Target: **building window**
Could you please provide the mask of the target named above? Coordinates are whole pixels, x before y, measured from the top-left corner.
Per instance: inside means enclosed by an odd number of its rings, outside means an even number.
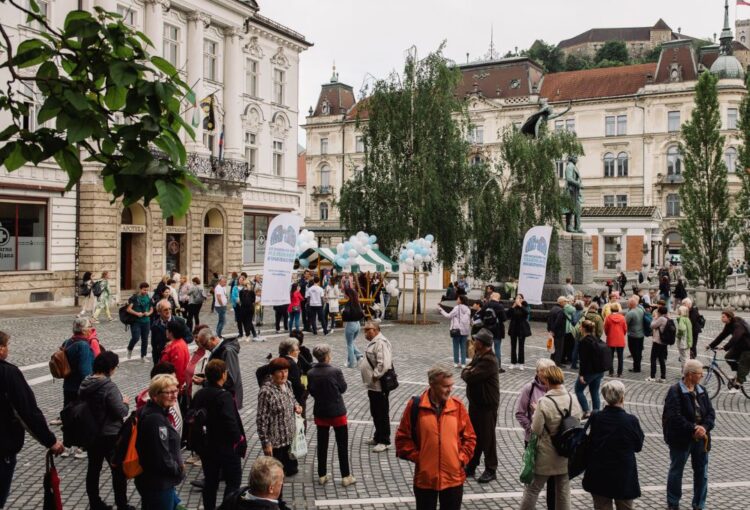
[[[628,155],[624,152],[620,152],[617,157],[617,177],[628,177]]]
[[[284,104],[285,92],[285,72],[282,70],[274,69],[274,101],[278,104]]]
[[[331,171],[329,165],[325,165],[321,167],[320,174],[320,179],[321,191],[328,189],[330,185],[330,181]]]
[[[203,78],[214,81],[218,81],[218,67],[217,63],[218,43],[210,40],[204,40],[203,61]]]
[[[605,136],[616,136],[616,118],[613,116],[605,116]]]
[[[355,150],[357,153],[361,153],[365,152],[365,148],[364,137],[362,136],[357,136],[355,140]]]
[[[215,137],[213,133],[204,131],[203,134],[203,145],[208,148],[211,154],[214,155],[215,143]]]
[[[676,217],[680,216],[680,198],[679,194],[668,194],[666,204],[666,215],[669,217]]]
[[[248,59],[246,62],[246,88],[245,92],[249,95],[254,97],[258,97],[258,62],[253,60]]]
[[[328,220],[328,215],[329,211],[328,204],[324,202],[320,203],[319,208],[320,220]]]
[[[613,153],[606,153],[604,156],[604,177],[615,177],[615,159]]]
[[[269,224],[273,218],[272,216],[253,214],[244,214],[243,237],[243,264],[264,263],[267,231]]]
[[[617,116],[605,116],[605,136],[623,136],[627,134],[627,115],[619,115]]]
[[[681,157],[678,146],[669,146],[667,153],[667,175],[681,175]]]
[[[169,24],[165,24],[163,30],[163,58],[176,67],[178,66],[179,50],[179,28]]]
[[[560,132],[561,131],[564,129],[564,121],[562,120],[555,120],[554,128],[556,132]]]
[[[282,175],[283,171],[284,154],[283,153],[283,142],[279,141],[273,141],[273,171],[274,175],[278,176]]]
[[[680,111],[669,111],[668,114],[668,132],[676,132],[680,131],[681,126],[680,115]]]
[[[737,150],[732,147],[728,147],[725,152],[725,161],[727,172],[732,173],[736,173],[737,159]]]
[[[618,268],[620,253],[620,236],[604,236],[604,267],[607,269],[614,270]]]
[[[255,169],[257,161],[257,156],[256,135],[252,133],[245,133],[245,152],[246,160],[249,166],[250,171],[253,171]]]
[[[556,172],[559,179],[563,179],[565,176],[565,161],[561,160],[556,160],[555,163]]]
[[[470,165],[475,167],[481,165],[485,162],[484,161],[481,155],[475,155],[471,157],[470,161]]]
[[[566,131],[573,132],[575,132],[575,119],[567,119],[565,122],[565,127]]]
[[[627,116],[625,115],[618,115],[617,118],[617,132],[618,136],[623,136],[627,134]]]
[[[737,129],[738,113],[738,108],[728,108],[727,113],[727,129]]]
[[[603,198],[603,203],[604,207],[614,207],[615,205],[615,196],[613,195],[604,195]]]
[[[47,205],[42,203],[30,203],[0,200],[0,271],[22,271],[45,270],[47,266]]]
[[[616,206],[619,207],[627,207],[628,203],[628,200],[627,195],[616,195]]]
[[[623,195],[617,194],[619,195],[603,195],[603,205],[606,207],[627,207],[628,203],[628,199],[627,195]]]
[[[49,15],[50,17],[49,8],[49,0],[36,0],[36,4],[38,5],[39,9],[39,14],[45,17],[52,27],[53,26],[50,22]],[[47,31],[43,24],[35,20],[29,23],[29,27],[37,31],[42,32]],[[31,2],[27,1],[25,6],[27,10],[32,11],[34,10],[31,7]]]
[[[116,12],[122,16],[122,22],[132,28],[136,27],[137,20],[135,11],[132,7],[119,4],[118,3]]]
[[[323,155],[328,154],[328,138],[321,138],[320,141],[320,154]]]
[[[469,129],[468,138],[469,143],[474,144],[483,144],[483,126],[473,126]]]

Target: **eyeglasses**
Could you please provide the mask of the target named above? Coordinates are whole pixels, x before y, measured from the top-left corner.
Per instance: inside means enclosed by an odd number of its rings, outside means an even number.
[[[170,395],[177,395],[179,392],[179,390],[163,390],[165,391],[160,391],[159,394]]]

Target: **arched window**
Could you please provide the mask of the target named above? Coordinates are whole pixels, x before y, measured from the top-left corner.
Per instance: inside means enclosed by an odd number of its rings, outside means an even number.
[[[680,198],[679,194],[673,193],[675,194],[668,194],[666,204],[667,208],[666,215],[669,217],[676,217],[680,216]]]
[[[727,169],[728,173],[735,173],[737,164],[737,150],[732,147],[728,147],[725,152],[725,162]]]
[[[321,188],[326,188],[330,186],[330,177],[331,171],[329,165],[323,165],[320,170],[320,182]]]
[[[329,214],[328,204],[324,202],[321,202],[319,206],[320,220],[328,220],[328,212]]]
[[[682,160],[681,155],[677,146],[669,146],[667,153],[667,175],[681,175],[681,166]]]
[[[617,177],[628,177],[628,155],[624,152],[620,152],[617,157]]]
[[[606,153],[604,156],[604,177],[615,177],[615,159],[613,153]]]

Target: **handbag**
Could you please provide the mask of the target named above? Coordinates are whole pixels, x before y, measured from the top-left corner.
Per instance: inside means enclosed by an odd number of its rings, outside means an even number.
[[[523,455],[523,463],[522,470],[519,477],[521,482],[528,485],[533,481],[536,457],[538,438],[536,434],[532,433]]]
[[[388,393],[394,390],[399,387],[399,384],[396,372],[392,365],[380,378],[379,380],[381,387],[382,392]],[[374,371],[375,366],[366,354],[365,357]]]
[[[290,446],[289,455],[291,459],[300,459],[305,457],[308,451],[305,432],[305,420],[299,415],[295,414],[295,424],[296,430],[295,435]]]
[[[591,436],[587,432],[593,419],[593,414],[587,421],[579,438],[576,446],[574,447],[572,455],[568,459],[568,474],[570,480],[585,472],[588,464],[591,448]]]
[[[462,336],[461,331],[459,328],[451,328],[449,332],[449,333],[451,337],[455,337]],[[461,320],[461,312],[459,308],[459,324]]]
[[[52,452],[48,452],[46,456],[46,468],[43,481],[43,488],[44,492],[43,505],[43,510],[62,510],[62,505],[60,487],[60,479],[55,466]]]

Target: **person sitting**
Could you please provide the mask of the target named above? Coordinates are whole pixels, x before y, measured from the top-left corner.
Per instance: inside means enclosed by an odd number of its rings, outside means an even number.
[[[452,282],[449,282],[445,295],[443,296],[443,300],[446,301],[452,301],[456,299],[456,290]]]

